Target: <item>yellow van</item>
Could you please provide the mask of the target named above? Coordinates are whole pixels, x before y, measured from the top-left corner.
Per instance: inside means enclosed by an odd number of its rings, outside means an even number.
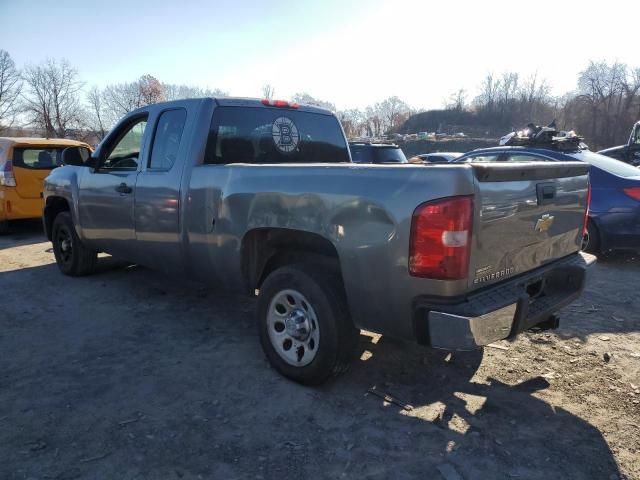
[[[43,201],[41,196],[43,188],[43,181],[52,169],[62,165],[61,158],[62,151],[69,146],[77,146],[86,148],[90,153],[90,147],[86,143],[63,139],[23,138],[18,137],[12,138],[0,137],[0,233],[7,233],[9,226],[9,220],[19,219],[38,218],[42,217]]]

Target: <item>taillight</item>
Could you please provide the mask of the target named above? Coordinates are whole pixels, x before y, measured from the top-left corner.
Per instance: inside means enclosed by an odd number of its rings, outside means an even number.
[[[586,210],[585,211],[583,227],[583,231],[582,233],[583,237],[587,234],[588,224],[588,220],[590,204],[591,200],[592,190],[590,182],[589,181],[587,192]]]
[[[290,102],[283,100],[277,100],[263,99],[261,102],[263,105],[281,108],[287,108],[298,109],[300,105],[294,102]]]
[[[636,200],[640,201],[640,187],[633,187],[629,188],[624,188],[624,193],[628,196]]]
[[[0,165],[0,186],[5,186],[14,187],[16,186],[16,182],[12,164],[12,161],[8,160],[1,164]]]
[[[412,220],[409,259],[409,271],[410,275],[442,280],[454,280],[467,278],[468,274],[473,216],[473,196],[460,196],[446,198],[425,203],[419,206],[414,212]]]

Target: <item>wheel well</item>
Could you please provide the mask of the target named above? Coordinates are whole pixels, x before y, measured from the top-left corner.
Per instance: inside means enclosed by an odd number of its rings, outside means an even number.
[[[241,249],[242,272],[249,293],[253,293],[270,273],[281,266],[294,263],[309,263],[320,262],[324,265],[336,270],[341,275],[339,258],[336,248],[330,241],[318,234],[303,231],[277,228],[260,228],[249,231],[243,238]]]
[[[61,197],[48,197],[44,210],[44,222],[45,232],[48,239],[51,240],[52,236],[52,227],[56,216],[61,212],[66,211],[71,211],[67,200]]]

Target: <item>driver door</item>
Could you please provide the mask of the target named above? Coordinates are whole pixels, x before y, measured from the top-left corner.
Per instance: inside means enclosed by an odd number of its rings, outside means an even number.
[[[136,181],[145,151],[145,133],[148,115],[131,118],[108,136],[105,145],[101,146],[96,169],[85,172],[80,181],[79,198],[79,218],[84,238],[97,250],[107,252],[128,260],[134,260],[135,227],[134,218],[134,196]]]

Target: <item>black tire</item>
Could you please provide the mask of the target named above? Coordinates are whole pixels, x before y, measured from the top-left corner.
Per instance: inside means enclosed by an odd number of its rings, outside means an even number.
[[[97,260],[97,252],[87,248],[81,241],[77,235],[71,216],[69,212],[61,212],[54,219],[52,230],[52,239],[53,249],[57,265],[62,273],[69,276],[82,276],[90,274],[94,271]]]
[[[9,224],[8,220],[3,220],[5,221],[0,221],[0,235],[4,235],[9,233],[10,229],[9,228]]]
[[[583,241],[582,250],[588,253],[596,255],[600,253],[600,241],[599,232],[597,228],[593,222],[589,219],[587,226],[587,232]]]
[[[353,325],[349,313],[342,283],[340,276],[319,265],[298,264],[279,268],[270,273],[261,286],[257,304],[257,318],[260,341],[266,356],[273,367],[284,376],[304,385],[320,385],[331,377],[346,371],[355,358],[359,339],[359,330]],[[283,358],[272,342],[269,331],[270,327],[268,316],[272,301],[285,290],[293,290],[300,293],[309,304],[317,319],[319,335],[318,346],[310,363],[303,366],[292,365]]]

